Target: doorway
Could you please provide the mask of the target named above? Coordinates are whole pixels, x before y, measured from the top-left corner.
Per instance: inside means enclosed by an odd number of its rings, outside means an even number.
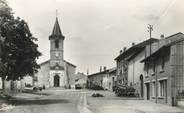
[[[150,100],[150,84],[148,83],[146,83],[146,93],[147,97],[146,95],[147,100]]]
[[[59,75],[56,74],[54,77],[54,87],[59,87],[60,85],[60,79]]]

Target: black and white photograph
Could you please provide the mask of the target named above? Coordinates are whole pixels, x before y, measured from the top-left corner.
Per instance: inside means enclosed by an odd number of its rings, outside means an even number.
[[[184,113],[184,0],[0,0],[0,113]]]

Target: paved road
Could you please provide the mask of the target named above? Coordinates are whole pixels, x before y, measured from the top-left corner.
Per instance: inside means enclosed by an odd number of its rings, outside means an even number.
[[[160,104],[156,104],[152,102],[143,100],[140,100],[136,98],[124,98],[116,97],[113,92],[105,91],[92,91],[82,90],[84,91],[69,90],[53,89],[49,89],[42,92],[50,95],[48,96],[31,96],[33,97],[25,96],[30,98],[25,98],[20,100],[12,101],[14,105],[16,105],[14,109],[13,109],[7,112],[10,113],[184,113],[184,109],[183,109],[177,107],[173,107],[166,105]],[[103,94],[106,97],[101,97],[95,98],[91,97],[91,94],[95,92]]]
[[[80,113],[81,111],[82,110],[86,112],[86,109],[84,109],[86,102],[86,96],[85,92],[79,91],[81,92],[77,91],[66,90],[66,91],[58,89],[51,89],[46,91],[48,94],[49,92],[49,96],[40,96],[31,98],[31,97],[25,99],[17,100],[12,101],[12,102],[15,106],[15,108],[7,112],[10,113]]]

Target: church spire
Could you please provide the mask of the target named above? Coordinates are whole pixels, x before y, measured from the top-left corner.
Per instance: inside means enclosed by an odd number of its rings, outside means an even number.
[[[58,20],[58,17],[56,17],[56,19],[53,30],[52,35],[62,35],[61,31]]]
[[[63,38],[64,40],[64,37],[61,31],[59,24],[57,15],[56,14],[56,19],[53,29],[51,36],[48,38],[54,38],[58,37],[59,38]]]

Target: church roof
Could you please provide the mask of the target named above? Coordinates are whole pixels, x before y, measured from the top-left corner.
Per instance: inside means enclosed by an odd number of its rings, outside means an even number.
[[[63,61],[69,65],[73,66],[74,68],[78,67],[73,64],[65,60]],[[50,60],[46,60],[48,61],[45,61],[39,64],[41,66],[46,64],[50,62]]]
[[[52,35],[57,35],[55,36],[61,35],[62,35],[62,34],[59,24],[57,16],[56,19],[52,33]]]

